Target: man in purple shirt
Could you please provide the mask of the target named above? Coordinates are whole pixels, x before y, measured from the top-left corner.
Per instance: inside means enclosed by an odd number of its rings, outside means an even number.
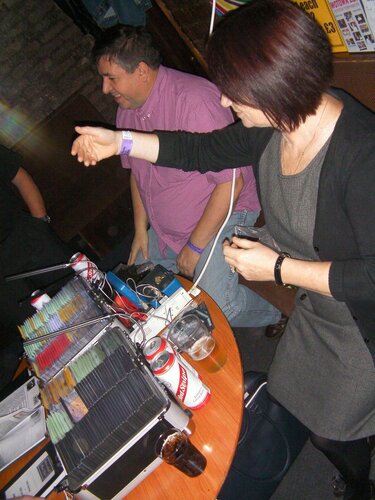
[[[121,156],[122,167],[131,169],[131,187],[134,215],[135,235],[132,243],[128,264],[144,262],[148,260],[189,277],[196,279],[204,265],[216,235],[227,215],[230,203],[233,170],[203,174],[159,167],[142,160]],[[201,132],[222,128],[233,121],[231,112],[220,105],[220,93],[212,83],[205,79],[165,67],[160,64],[160,54],[153,44],[150,34],[140,27],[123,26],[110,29],[94,48],[93,52],[99,72],[103,79],[103,92],[112,96],[119,105],[116,122],[118,129],[131,129],[147,131],[160,130],[183,130]],[[273,306],[246,287],[239,285],[237,273],[233,273],[225,262],[221,242],[234,234],[234,225],[254,225],[260,210],[252,167],[243,167],[235,171],[234,209],[222,232],[209,264],[200,281],[200,286],[210,294],[222,309],[231,325],[236,327],[268,325],[277,322],[281,314]]]

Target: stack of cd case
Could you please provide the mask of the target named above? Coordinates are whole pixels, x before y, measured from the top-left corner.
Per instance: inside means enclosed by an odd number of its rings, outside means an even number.
[[[33,315],[25,320],[19,327],[21,335],[25,341],[35,340],[49,334],[69,328],[67,332],[47,340],[42,340],[29,344],[27,342],[23,345],[34,372],[41,380],[46,381],[52,377],[93,339],[97,336],[102,329],[111,322],[110,318],[100,319],[104,316],[102,308],[95,300],[85,280],[77,277],[68,282],[52,299]],[[74,326],[89,323],[87,326],[74,328]]]
[[[25,338],[34,338],[53,328],[52,319],[61,328],[82,321],[83,317],[98,317],[98,322],[86,328],[69,333],[68,342],[61,342],[52,349],[53,340],[32,345],[28,353],[33,367],[40,378],[40,394],[46,413],[46,424],[49,436],[66,474],[61,486],[72,492],[77,492],[83,487],[99,499],[121,498],[161,463],[155,452],[155,443],[162,432],[169,427],[186,428],[189,418],[155,378],[131,341],[123,324],[116,319],[110,318],[104,322],[100,319],[103,315],[102,306],[79,279],[74,278],[51,300],[49,308],[41,315],[45,307],[21,326],[21,332]],[[42,494],[50,493],[51,487]]]

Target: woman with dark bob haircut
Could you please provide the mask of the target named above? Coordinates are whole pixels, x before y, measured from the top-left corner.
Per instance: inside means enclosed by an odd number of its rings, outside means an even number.
[[[248,280],[275,281],[278,285],[289,284],[298,287],[294,309],[270,367],[268,389],[271,395],[310,430],[312,443],[322,451],[337,468],[346,482],[345,499],[371,499],[373,485],[369,479],[370,461],[369,437],[375,434],[375,253],[375,119],[373,114],[344,92],[328,88],[332,72],[332,61],[329,43],[322,29],[312,18],[288,0],[255,0],[225,17],[217,26],[209,42],[208,59],[211,77],[222,91],[222,105],[233,109],[240,120],[227,128],[207,134],[160,132],[154,134],[126,133],[89,127],[75,129],[82,135],[74,143],[72,153],[87,166],[114,154],[130,149],[130,155],[169,167],[205,171],[252,164],[257,177],[258,189],[267,226],[276,244],[274,249],[260,243],[237,238],[225,243],[223,249],[228,268],[238,272]]]

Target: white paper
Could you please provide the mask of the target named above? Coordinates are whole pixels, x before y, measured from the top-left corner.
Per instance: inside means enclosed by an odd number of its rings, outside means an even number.
[[[42,488],[54,475],[53,463],[51,457],[45,451],[30,467],[27,471],[12,484],[11,487],[6,490],[6,498],[12,498],[24,495],[36,495]]]
[[[361,0],[361,2],[364,8],[369,25],[373,35],[375,35],[375,0]]]
[[[341,31],[349,52],[358,52],[375,51],[375,42],[374,33],[372,33],[370,26],[361,2],[360,0],[329,0],[330,5]]]
[[[45,436],[46,430],[44,411],[39,398],[39,388],[37,383],[37,379],[33,377],[2,401],[0,403],[0,471],[25,453],[34,446],[43,440]]]
[[[6,398],[0,402],[0,438],[2,438],[22,421],[35,411],[35,409],[41,405],[39,397],[39,389],[36,378],[34,376]]]

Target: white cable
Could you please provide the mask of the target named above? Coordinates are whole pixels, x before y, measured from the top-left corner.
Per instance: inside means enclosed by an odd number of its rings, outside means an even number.
[[[188,292],[190,294],[196,289],[198,284],[202,277],[208,265],[211,258],[219,237],[228,221],[231,215],[234,201],[234,192],[236,181],[235,175],[236,173],[236,169],[233,169],[232,183],[229,208],[225,219],[220,228],[215,238],[211,249],[204,265],[199,275]]]
[[[254,399],[259,392],[263,386],[267,384],[267,381],[265,381],[259,386],[253,395],[250,399],[245,405],[246,409]],[[248,393],[245,393],[245,398],[246,400],[246,396],[247,398]]]
[[[126,283],[127,286],[135,293],[137,298],[142,305],[144,305],[141,307],[146,307],[146,305],[144,301],[141,296],[142,296],[142,294],[138,292],[138,289],[135,280],[132,278],[127,278]],[[132,286],[130,284],[131,282]]]
[[[211,35],[213,31],[215,17],[216,9],[216,0],[212,0],[212,7],[210,23],[209,30],[209,35]]]
[[[162,292],[156,286],[149,284],[142,284],[142,283],[136,286],[137,294],[141,297],[148,299],[154,300],[155,299],[160,299],[164,296]],[[146,293],[147,290],[150,290],[149,294]],[[139,289],[143,290],[141,291],[137,290]],[[154,292],[151,295],[150,292]]]
[[[233,169],[232,183],[231,190],[230,202],[228,212],[226,217],[216,236],[211,249],[204,265],[199,275],[188,292],[190,294],[196,289],[208,265],[211,258],[219,237],[228,221],[232,213],[234,198],[234,192],[236,180],[235,176],[236,172],[236,169]],[[213,31],[216,9],[216,0],[212,0],[212,7],[210,23],[209,31],[209,35],[211,35]]]

